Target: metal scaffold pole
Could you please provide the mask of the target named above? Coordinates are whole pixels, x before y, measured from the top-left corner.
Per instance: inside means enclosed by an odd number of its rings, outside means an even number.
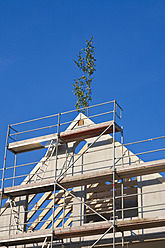
[[[15,155],[14,162],[13,175],[13,186],[15,186],[15,179],[16,173],[17,159],[17,152]],[[14,140],[17,140],[17,131],[16,134],[16,139]]]
[[[124,248],[124,232],[122,232],[122,248]]]
[[[54,189],[53,202],[53,206],[52,221],[52,229],[51,244],[51,248],[53,248],[53,244],[54,232],[54,217],[55,207],[55,203],[56,187],[56,182],[57,172],[58,156],[57,158],[58,154],[58,146],[60,131],[60,115],[61,115],[59,112],[58,119],[57,133],[56,148],[56,159],[55,164],[54,179]]]
[[[115,204],[115,172],[116,174],[115,167],[115,125],[116,109],[116,102],[114,99],[114,107],[113,122],[113,248],[115,248],[115,232],[116,232],[115,228],[116,220],[115,221],[116,216],[114,215],[116,215]]]
[[[0,203],[0,211],[1,213],[2,199],[3,195],[4,181],[5,174],[6,164],[7,151],[8,147],[8,141],[10,130],[10,125],[8,125],[7,133],[6,140],[5,150],[4,159],[3,169],[2,178],[1,188]]]
[[[113,226],[109,227],[106,231],[105,233],[104,231],[104,233],[99,239],[94,242],[94,244],[89,248],[93,248],[105,235],[111,230]]]
[[[122,215],[122,220],[124,220],[124,179],[122,179],[121,182],[121,201]],[[123,145],[124,141],[123,138],[124,140],[123,133],[123,128],[122,126],[121,137],[122,151],[122,168],[124,164],[123,157]],[[122,233],[122,248],[124,248],[124,230]]]
[[[15,186],[15,180],[16,172],[17,158],[17,154],[15,154],[14,165],[13,178],[13,186]]]

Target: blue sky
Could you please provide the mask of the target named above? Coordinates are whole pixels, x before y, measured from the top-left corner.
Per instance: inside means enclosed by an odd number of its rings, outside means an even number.
[[[73,109],[76,101],[72,91],[72,84],[78,75],[78,70],[73,61],[81,48],[85,46],[85,39],[89,39],[94,35],[96,51],[96,70],[92,87],[92,104],[103,102],[116,99],[124,110],[123,117],[124,133],[126,142],[164,135],[164,124],[165,118],[164,111],[165,99],[164,95],[165,87],[165,0],[140,0],[136,1],[118,0],[59,0],[27,0],[0,0],[0,117],[0,162],[2,166],[7,125],[12,123]]]

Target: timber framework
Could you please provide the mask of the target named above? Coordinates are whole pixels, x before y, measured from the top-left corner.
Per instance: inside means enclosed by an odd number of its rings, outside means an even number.
[[[14,124],[8,126],[3,167],[0,171],[1,175],[0,210],[0,246],[15,246],[20,245],[46,247],[81,247],[85,248],[100,247],[141,247],[142,243],[151,248],[156,246],[165,247],[165,178],[158,173],[165,172],[165,160],[164,156],[165,146],[165,136],[147,139],[128,143],[124,143],[122,121],[122,114],[123,110],[115,100],[91,106],[85,109],[81,109],[79,113],[75,110],[39,118]],[[84,115],[87,110],[88,116]]]

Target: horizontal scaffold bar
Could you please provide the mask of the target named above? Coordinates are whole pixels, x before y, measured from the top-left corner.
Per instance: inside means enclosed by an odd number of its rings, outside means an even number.
[[[111,169],[105,169],[107,170],[102,170],[95,172],[90,172],[88,173],[71,176],[67,176],[63,178],[58,180],[58,181],[62,186],[66,188],[70,188],[80,186],[96,183],[104,182],[112,180],[113,174],[113,170]],[[145,175],[163,172],[165,171],[165,159],[160,160],[152,161],[144,163],[139,163],[139,165],[120,167],[116,168],[116,173],[119,178],[128,178]],[[21,185],[10,187],[4,188],[4,191],[3,198],[9,197],[7,196],[14,197],[24,195],[35,194],[53,190],[54,186],[54,179],[47,179],[34,183],[30,183],[26,185]]]

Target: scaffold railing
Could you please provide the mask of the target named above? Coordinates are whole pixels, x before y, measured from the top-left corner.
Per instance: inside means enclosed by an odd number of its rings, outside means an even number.
[[[70,124],[75,122],[76,125],[77,120],[74,120],[78,113],[86,113],[86,112],[88,108],[89,114],[88,116],[84,115],[81,120],[89,119],[88,118],[92,120],[96,123],[104,122],[106,121],[113,120],[114,111],[115,111],[115,115],[118,120],[122,119],[122,114],[123,110],[118,103],[114,100],[115,101],[111,101],[103,103],[90,106],[87,108],[80,108],[79,111],[75,110],[72,110],[60,113],[60,132],[65,130]],[[16,141],[24,139],[28,137],[29,138],[47,134],[55,133],[57,132],[58,124],[58,118],[59,114],[53,114],[55,115],[51,115],[43,117],[33,119],[13,124],[9,125],[9,129],[8,136],[11,141]],[[114,108],[115,105],[115,110]]]

